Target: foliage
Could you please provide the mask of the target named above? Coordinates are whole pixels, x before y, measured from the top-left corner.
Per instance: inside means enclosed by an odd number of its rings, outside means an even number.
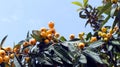
[[[77,11],[79,11],[79,17],[87,20],[85,26],[88,24],[90,24],[91,28],[93,28],[93,33],[90,32],[86,34],[83,32],[82,32],[78,34],[78,38],[76,38],[74,34],[71,34],[70,36],[70,40],[67,40],[64,36],[60,36],[60,34],[55,30],[54,25],[56,25],[52,21],[48,23],[48,29],[44,27],[39,30],[33,30],[32,33],[29,33],[28,31],[26,38],[23,40],[14,45],[13,49],[12,49],[9,47],[4,48],[3,46],[2,46],[7,37],[7,34],[2,40],[0,46],[0,66],[3,67],[28,67],[73,67],[119,67],[120,65],[120,40],[119,42],[120,36],[120,29],[119,31],[120,25],[120,9],[119,11],[120,5],[120,1],[116,0],[103,0],[103,4],[102,6],[94,7],[88,3],[88,0],[83,0],[83,3],[76,1],[72,2],[72,4],[74,4],[80,7]],[[109,19],[113,19],[114,20],[112,26],[105,26]],[[5,58],[6,55],[9,58]]]

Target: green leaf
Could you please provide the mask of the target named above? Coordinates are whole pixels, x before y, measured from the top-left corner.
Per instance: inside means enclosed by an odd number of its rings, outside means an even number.
[[[87,63],[87,59],[86,59],[85,55],[81,54],[79,60],[80,63],[86,64]]]
[[[108,15],[110,15],[111,7],[108,7],[110,8],[106,8],[108,9],[103,12],[104,13]],[[96,8],[99,10],[100,12],[104,6],[100,6]]]
[[[70,64],[72,64],[71,59],[67,51],[61,48],[61,46],[56,44],[54,47],[54,50],[57,55],[63,60],[67,63]]]
[[[105,24],[106,24],[110,18],[110,15],[108,15],[104,21],[102,23],[100,27],[100,30],[104,25]]]
[[[92,33],[90,31],[87,35],[86,40],[90,39],[92,35]]]
[[[103,64],[102,60],[101,59],[98,54],[92,51],[88,50],[84,50],[83,53],[87,56],[91,57],[92,59],[90,60],[94,59],[93,60],[101,64]]]
[[[2,40],[0,44],[0,46],[1,48],[3,44],[8,36],[7,34]]]
[[[64,36],[61,36],[60,39],[60,41],[65,42],[63,41],[67,41]]]
[[[29,36],[29,32],[28,30],[26,38],[30,37]]]
[[[117,4],[114,4],[112,7],[110,14],[111,17],[113,17],[117,7],[118,7]]]
[[[16,55],[16,53],[14,59],[15,67],[23,67],[23,66],[20,60]]]
[[[88,0],[83,0],[84,6],[85,8],[87,6]]]
[[[117,17],[116,17],[112,25],[112,29],[115,27],[118,22],[118,21]]]
[[[120,45],[120,41],[118,40],[112,40],[111,43],[113,45]]]
[[[111,44],[108,48],[108,51],[111,51],[113,47]]]
[[[96,48],[104,44],[104,42],[100,40],[95,42],[94,42],[89,45],[90,48]]]
[[[101,16],[101,14],[108,10],[110,8],[111,8],[112,3],[109,2],[109,3],[102,7],[101,10],[98,11],[100,11],[98,15],[99,16]]]
[[[75,2],[72,2],[72,4],[82,7],[82,3],[77,1],[73,1]]]

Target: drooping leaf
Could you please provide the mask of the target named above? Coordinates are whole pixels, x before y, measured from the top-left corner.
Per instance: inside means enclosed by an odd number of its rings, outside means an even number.
[[[118,40],[112,40],[110,43],[113,45],[120,45],[120,41]]]
[[[83,0],[84,6],[85,8],[87,6],[88,0]]]
[[[28,30],[26,38],[30,37],[29,36],[29,32]]]
[[[0,47],[2,47],[2,45],[3,45],[5,41],[8,36],[7,34],[2,40],[0,44]]]
[[[63,49],[58,45],[55,45],[54,48],[55,53],[63,60],[67,63],[70,64],[72,64],[71,59],[69,56],[67,51]]]
[[[112,25],[112,29],[115,27],[118,22],[118,18],[116,17]]]
[[[113,4],[112,7],[111,11],[110,16],[113,17],[117,7],[119,6],[117,4]]]
[[[87,61],[86,57],[82,54],[81,53],[79,60],[80,63],[86,64],[87,62]]]
[[[95,42],[94,42],[89,45],[90,48],[96,48],[104,44],[104,42],[100,40],[99,40]]]
[[[109,2],[109,3],[102,7],[98,15],[99,16],[103,13],[109,9],[107,8],[111,8],[112,3]]]
[[[20,60],[19,59],[16,55],[16,53],[14,59],[15,67],[22,67],[24,65],[22,65]]]
[[[100,57],[98,56],[100,55],[92,51],[88,50],[84,50],[83,53],[87,56],[91,57],[92,59],[90,60],[93,60],[101,64],[103,64],[103,63]]]
[[[75,2],[72,2],[72,4],[82,7],[82,3],[77,1],[73,1]]]
[[[107,23],[110,18],[110,15],[108,15],[104,21],[102,23],[100,27],[100,29]]]

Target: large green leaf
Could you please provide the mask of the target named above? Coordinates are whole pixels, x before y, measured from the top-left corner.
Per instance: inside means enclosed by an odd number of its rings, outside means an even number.
[[[42,37],[41,39],[40,32],[36,30],[33,30],[31,36],[37,40],[37,41],[41,41]]]
[[[69,55],[67,51],[62,48],[61,47],[61,46],[56,44],[54,47],[54,50],[57,55],[63,60],[67,63],[72,64],[71,60],[72,60]]]
[[[98,16],[102,16],[100,15],[106,11],[110,12],[107,10],[110,8],[111,8],[112,3],[108,2],[110,3],[108,3],[104,6],[100,9],[102,10],[98,10],[100,11],[98,15]]]
[[[112,40],[110,43],[113,45],[120,45],[120,41],[118,40]]]
[[[92,59],[90,60],[93,60],[101,64],[103,64],[103,63],[100,57],[98,56],[100,55],[92,51],[88,50],[84,50],[83,53],[87,56],[91,57]]]
[[[85,8],[87,6],[88,0],[83,0],[84,6]]]
[[[89,45],[90,48],[96,48],[104,44],[104,42],[100,40],[99,40],[95,42],[94,42]]]
[[[79,60],[80,63],[86,64],[87,62],[86,56],[82,54],[81,53]]]
[[[78,6],[82,7],[82,3],[77,1],[75,1],[71,3],[74,4]]]

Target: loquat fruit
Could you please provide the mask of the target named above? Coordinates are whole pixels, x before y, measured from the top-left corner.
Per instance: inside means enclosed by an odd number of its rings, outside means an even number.
[[[60,34],[59,33],[55,33],[55,37],[58,38],[60,37]]]
[[[3,57],[4,57],[6,53],[5,52],[4,50],[0,50],[0,56]]]
[[[6,63],[8,63],[10,58],[8,57],[10,56],[4,56],[3,61]]]
[[[29,45],[29,42],[25,41],[24,43],[23,41],[23,47],[25,47]]]
[[[49,22],[48,24],[49,28],[54,28],[54,22]]]
[[[44,42],[45,44],[49,44],[50,41],[47,39],[45,39]]]
[[[84,43],[79,43],[77,46],[77,47],[82,49],[83,47],[84,49],[85,45]]]
[[[69,40],[73,40],[75,37],[75,35],[74,34],[70,34],[69,38],[71,39]]]
[[[30,38],[29,44],[34,45],[35,45],[37,41],[33,38],[31,40]]]
[[[0,55],[0,65],[3,61],[3,59]]]

